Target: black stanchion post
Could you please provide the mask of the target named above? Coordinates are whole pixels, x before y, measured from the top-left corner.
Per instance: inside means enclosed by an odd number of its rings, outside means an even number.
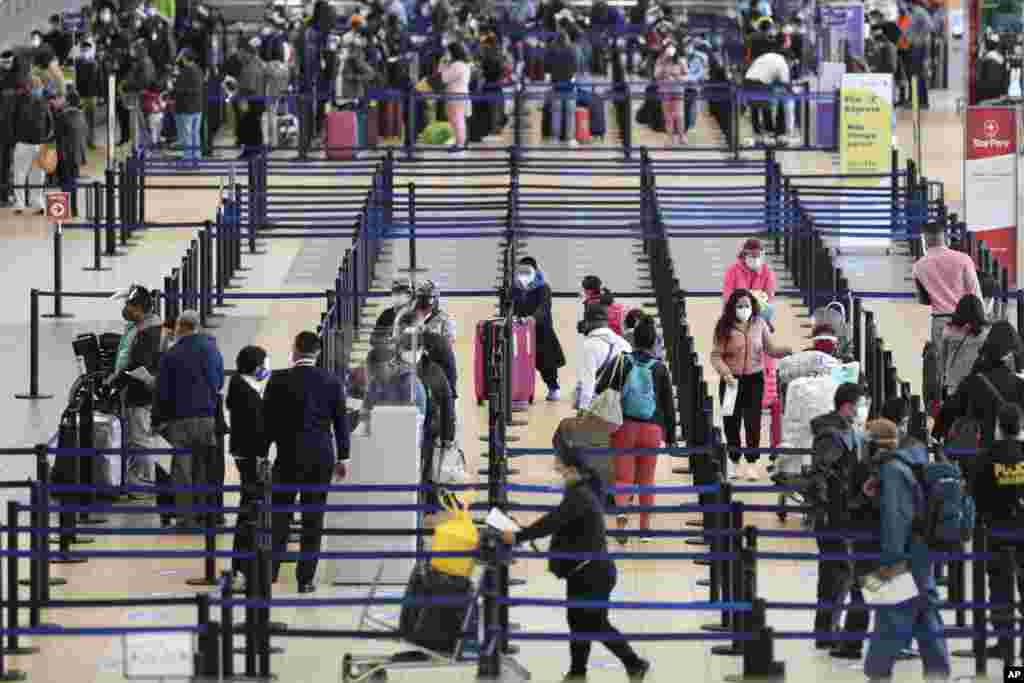
[[[41,526],[39,500],[39,482],[34,482],[30,490],[30,505],[29,522],[32,529],[29,535],[29,566],[28,577],[20,581],[21,585],[27,585],[29,589],[30,600],[29,609],[29,625],[33,628],[39,628],[41,621],[41,613],[42,597],[41,593],[40,548],[46,541],[45,536],[41,544],[39,530]]]
[[[122,253],[117,251],[117,236],[115,225],[117,205],[116,200],[116,175],[113,168],[107,168],[105,172],[105,204],[106,248],[105,255],[108,257],[115,257]]]
[[[82,269],[86,271],[97,272],[107,271],[111,268],[102,266],[102,256],[103,248],[102,241],[103,237],[102,233],[103,215],[103,198],[102,185],[99,181],[95,181],[91,186],[90,190],[92,197],[93,213],[91,217],[93,233],[93,265]]]
[[[233,599],[232,588],[232,575],[229,571],[221,575],[224,588],[222,592],[220,646],[221,644],[221,672],[224,677],[234,677],[234,647],[233,606],[229,603]]]
[[[200,522],[204,536],[204,552],[203,556],[204,570],[204,576],[186,579],[186,584],[193,586],[217,586],[216,569],[216,549],[217,515],[214,509],[215,496],[212,491],[213,484],[193,485],[192,501],[193,507],[197,500],[201,502],[204,511],[195,516]],[[201,488],[204,492],[198,495],[194,489]],[[188,457],[200,457],[194,451]]]
[[[9,501],[7,507],[8,512],[7,517],[8,522],[6,550],[10,553],[7,557],[6,585],[8,594],[6,622],[8,631],[7,644],[3,650],[4,654],[21,655],[28,655],[39,651],[38,647],[23,646],[19,645],[19,614],[20,604],[18,587],[23,584],[19,577],[19,534],[18,530],[21,505],[15,501]]]
[[[39,518],[39,544],[37,550],[39,558],[37,563],[39,574],[39,591],[42,607],[51,601],[50,587],[57,585],[64,585],[68,582],[62,578],[52,577],[50,564],[54,561],[50,549],[50,513],[51,509],[50,498],[50,470],[47,452],[49,447],[45,444],[37,444],[34,448],[36,455],[36,477],[38,489],[37,505],[40,509]]]
[[[56,319],[71,318],[73,314],[63,312],[63,282],[62,249],[63,225],[59,223],[53,225],[54,285],[53,298],[54,306],[53,313],[43,315],[44,318]]]
[[[406,160],[412,160],[415,158],[415,150],[417,130],[416,125],[416,98],[417,92],[414,84],[411,84],[405,95],[406,108],[405,111],[405,130],[404,141]]]
[[[128,212],[128,199],[130,195],[130,189],[127,176],[126,163],[121,161],[118,166],[118,179],[117,183],[118,191],[118,202],[119,210],[118,214],[120,227],[120,232],[119,237],[121,246],[129,246],[128,224],[130,220]]]
[[[743,600],[744,586],[744,575],[740,556],[743,540],[740,534],[743,529],[743,503],[733,502],[728,513],[729,521],[728,528],[730,532],[728,545],[730,558],[726,560],[725,569],[722,576],[722,601],[727,602],[738,602]],[[731,610],[722,610],[722,625],[716,629],[707,629],[738,633],[742,630],[742,614]],[[735,641],[731,644],[711,647],[712,654],[724,656],[741,656],[743,652],[743,641]]]
[[[15,394],[16,398],[29,400],[50,399],[52,395],[39,393],[39,290],[31,288],[30,293],[29,334],[29,391],[25,394]]]
[[[415,184],[410,182],[408,186],[408,215],[409,231],[408,246],[409,264],[407,268],[400,269],[400,272],[405,272],[409,274],[415,284],[415,274],[420,273],[427,272],[427,268],[418,267],[416,236],[416,224],[417,220],[416,203],[416,193]]]
[[[522,149],[523,145],[523,135],[524,105],[525,85],[523,81],[516,82],[513,105],[514,105],[513,120],[513,144],[516,149]]]
[[[987,626],[986,611],[986,572],[987,560],[979,558],[987,554],[989,550],[988,529],[983,523],[979,523],[976,529],[972,545],[972,554],[975,556],[972,561],[972,588],[971,601],[973,605],[972,612],[972,626],[974,633],[971,650],[960,650],[952,652],[955,657],[973,658],[975,662],[975,676],[983,680],[987,672],[987,637],[986,630]]]
[[[626,109],[627,115],[624,120],[625,126],[623,133],[623,147],[624,157],[627,161],[631,159],[633,142],[633,124],[632,101],[632,93],[628,85],[620,95],[626,99],[624,105]]]
[[[218,676],[220,667],[219,631],[218,624],[211,621],[211,601],[209,593],[196,593],[198,641],[199,645],[196,657],[196,673],[200,676]]]

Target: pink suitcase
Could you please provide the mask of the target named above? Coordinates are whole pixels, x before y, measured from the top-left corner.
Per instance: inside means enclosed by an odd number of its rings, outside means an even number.
[[[512,403],[533,403],[535,395],[536,369],[536,346],[535,323],[533,317],[515,321],[513,331],[512,393]],[[491,375],[491,364],[494,357],[494,348],[497,338],[494,332],[495,328],[505,324],[504,319],[489,319],[477,323],[475,342],[474,365],[475,391],[478,405],[482,405],[489,393],[489,383],[488,379]]]
[[[337,111],[326,114],[324,127],[325,135],[324,142],[326,159],[338,161],[352,160],[354,156],[354,149],[358,144],[358,125],[356,111]]]

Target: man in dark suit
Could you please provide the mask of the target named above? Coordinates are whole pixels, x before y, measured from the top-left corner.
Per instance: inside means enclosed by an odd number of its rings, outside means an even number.
[[[275,484],[282,486],[328,486],[333,475],[343,479],[347,473],[346,463],[349,457],[349,434],[344,384],[336,377],[315,365],[321,346],[316,334],[306,331],[296,336],[292,353],[293,368],[271,374],[264,396],[264,411],[268,443],[277,443],[277,454],[273,472]],[[319,553],[327,491],[275,492],[272,500],[275,507],[294,506],[297,493],[302,507],[302,531],[300,549],[303,554]],[[302,558],[297,565],[296,575],[299,593],[313,593],[317,559]],[[290,512],[274,514],[273,531],[275,553],[284,553],[289,532]],[[278,577],[281,561],[278,557],[274,564],[274,581]]]

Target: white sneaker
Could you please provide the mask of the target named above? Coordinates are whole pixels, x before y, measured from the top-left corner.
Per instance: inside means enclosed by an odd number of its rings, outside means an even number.
[[[727,466],[727,478],[730,480],[736,480],[742,478],[744,470],[744,466],[742,461],[738,463],[734,463],[729,459]]]
[[[575,148],[579,146],[578,140],[574,139],[570,139],[568,142],[568,147],[573,148]]]

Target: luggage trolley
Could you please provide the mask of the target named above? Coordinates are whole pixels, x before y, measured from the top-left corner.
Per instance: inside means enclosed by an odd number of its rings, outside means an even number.
[[[341,660],[341,683],[379,683],[387,680],[388,671],[406,671],[471,668],[477,666],[477,659],[468,657],[464,654],[465,638],[464,634],[456,642],[453,652],[449,653],[438,652],[404,640],[400,641],[405,649],[398,655],[355,655],[347,652]],[[367,630],[396,635],[401,631],[393,622],[373,614],[373,604],[367,604],[363,608],[357,630]],[[479,600],[482,591],[484,571],[478,566],[471,580],[471,601],[461,624],[461,633],[466,634],[475,616],[479,616]],[[513,658],[502,655],[502,666],[524,681],[531,679],[529,673]],[[382,561],[367,596],[372,600],[376,595],[383,575],[386,561]]]

